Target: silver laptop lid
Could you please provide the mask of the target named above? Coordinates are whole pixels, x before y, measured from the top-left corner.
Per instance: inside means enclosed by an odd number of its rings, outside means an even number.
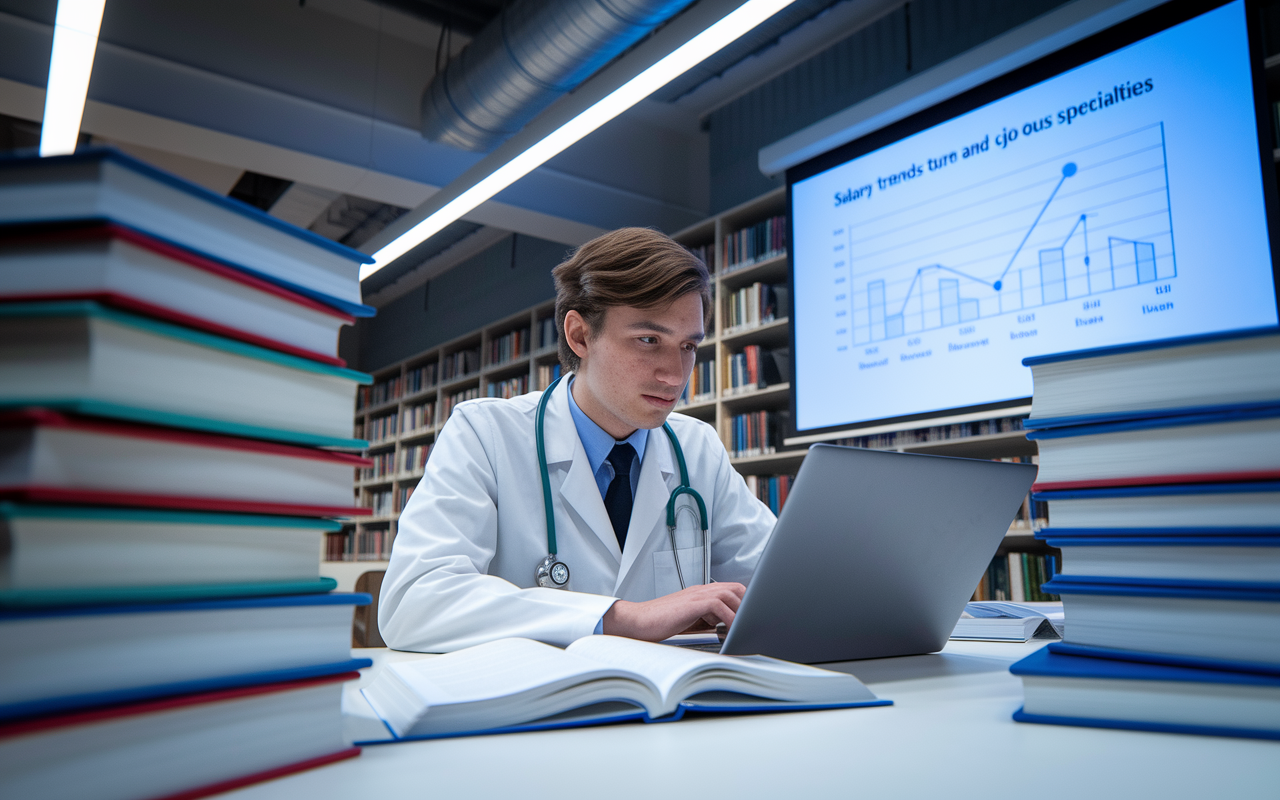
[[[1001,542],[1034,479],[1037,467],[1030,465],[821,445],[810,448],[720,652],[727,654],[763,654],[804,664],[925,653],[941,649]]]

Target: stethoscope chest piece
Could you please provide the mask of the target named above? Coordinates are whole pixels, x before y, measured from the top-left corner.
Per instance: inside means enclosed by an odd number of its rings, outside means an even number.
[[[570,572],[567,565],[557,559],[556,554],[550,553],[538,565],[535,572],[535,580],[538,587],[564,589],[570,580]]]

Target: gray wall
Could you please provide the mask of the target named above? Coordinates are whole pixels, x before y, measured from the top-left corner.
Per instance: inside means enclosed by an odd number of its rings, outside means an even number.
[[[783,184],[783,177],[766,178],[758,171],[757,150],[913,76],[1066,2],[1062,0],[914,0],[709,115],[711,210],[716,214]]]
[[[554,297],[550,271],[565,258],[568,252],[566,245],[526,236],[513,235],[403,296],[380,308],[376,317],[359,321],[355,327],[344,329],[339,353],[356,369],[373,371],[470,332],[487,324]]]

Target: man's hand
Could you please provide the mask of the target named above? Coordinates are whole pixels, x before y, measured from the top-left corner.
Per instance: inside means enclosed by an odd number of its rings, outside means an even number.
[[[725,582],[694,586],[650,601],[637,603],[618,600],[603,616],[603,633],[650,641],[659,641],[680,633],[700,621],[713,627],[718,623],[731,625],[746,589],[740,583]]]

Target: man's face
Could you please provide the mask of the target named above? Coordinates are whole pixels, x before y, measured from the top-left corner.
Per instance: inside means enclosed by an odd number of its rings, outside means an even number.
[[[575,312],[568,312],[565,323],[566,339],[582,361],[574,386],[574,399],[589,417],[617,439],[624,439],[639,428],[654,429],[663,424],[681,394],[694,366],[698,344],[705,336],[701,296],[695,292],[684,295],[665,307],[644,309],[625,306],[610,307],[606,310],[598,335],[589,337],[585,321]]]

